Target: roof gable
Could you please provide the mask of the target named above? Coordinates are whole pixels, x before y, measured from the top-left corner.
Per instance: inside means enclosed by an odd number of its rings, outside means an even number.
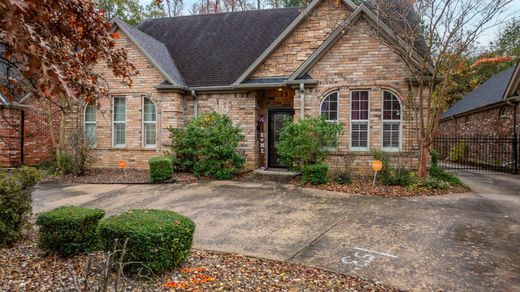
[[[297,18],[295,18],[293,22],[271,43],[255,61],[250,64],[250,65],[234,83],[236,85],[244,82],[247,78],[251,76],[254,72],[263,62],[267,60],[270,55],[290,36],[305,19],[311,12],[323,2],[323,0],[314,0],[309,4]],[[342,0],[342,2],[353,10],[357,9],[357,5],[350,0]]]
[[[238,12],[151,19],[145,21],[138,26],[138,30],[164,43],[187,84],[191,87],[231,85],[293,21],[300,13],[299,8],[281,8]]]
[[[185,88],[187,86],[182,76],[168,50],[164,44],[134,27],[125,23],[117,18],[114,18],[113,23],[123,31],[130,39],[153,64],[174,87]]]
[[[515,71],[515,66],[500,72],[483,83],[462,99],[453,105],[441,115],[441,119],[445,119],[460,114],[474,110],[502,101],[507,87]]]

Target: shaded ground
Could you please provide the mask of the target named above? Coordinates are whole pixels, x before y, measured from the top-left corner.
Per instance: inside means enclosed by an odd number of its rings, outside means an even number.
[[[332,290],[353,291],[397,291],[395,288],[365,280],[358,277],[347,276],[317,268],[294,263],[275,261],[219,252],[195,249],[178,269],[157,275],[144,272],[139,276],[130,277],[122,276],[117,280],[119,289],[124,287],[124,291],[179,291],[195,291],[234,290],[253,291],[257,289],[261,291],[328,291]],[[79,287],[83,289],[87,278],[89,291],[101,291],[107,258],[105,253],[100,252],[64,258],[46,254],[36,247],[34,232],[30,238],[10,248],[0,249],[0,291],[76,291]],[[116,274],[114,272],[108,280],[109,292],[115,286]]]
[[[357,275],[405,289],[422,290],[444,289],[461,291],[490,290],[520,290],[520,217],[520,178],[511,176],[472,174],[463,177],[464,182],[474,189],[475,193],[427,197],[401,198],[386,198],[349,195],[312,189],[302,189],[289,185],[265,182],[224,181],[166,185],[80,185],[49,183],[40,184],[34,193],[34,208],[36,212],[67,204],[104,208],[110,215],[131,208],[161,208],[174,210],[190,217],[197,223],[195,247],[281,260],[287,260],[321,267],[344,274]]]

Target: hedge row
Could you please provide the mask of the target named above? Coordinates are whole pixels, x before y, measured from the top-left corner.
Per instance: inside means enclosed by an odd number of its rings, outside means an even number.
[[[40,228],[38,243],[40,248],[63,256],[100,249],[111,251],[116,239],[121,242],[128,238],[124,262],[140,262],[154,272],[158,272],[170,268],[174,268],[181,263],[190,252],[195,228],[194,222],[188,218],[171,211],[161,210],[132,210],[103,219],[104,211],[99,209],[91,209],[69,206],[65,206],[40,214],[37,219],[37,224]]]

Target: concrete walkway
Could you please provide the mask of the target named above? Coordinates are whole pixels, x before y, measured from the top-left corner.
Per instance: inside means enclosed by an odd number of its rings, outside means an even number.
[[[278,183],[223,181],[177,185],[79,185],[48,183],[39,184],[34,193],[34,211],[38,212],[69,204],[103,208],[111,215],[131,208],[153,208],[170,209],[191,217],[197,224],[195,247],[281,260],[288,260],[326,268],[341,273],[361,276],[410,290],[503,291],[520,291],[520,178],[502,174],[468,174],[461,178],[476,191],[471,194],[455,194],[444,196],[391,199],[343,194],[298,188]]]

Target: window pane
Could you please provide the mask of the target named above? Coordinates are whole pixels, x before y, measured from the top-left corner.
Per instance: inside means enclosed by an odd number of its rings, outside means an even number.
[[[353,91],[352,93],[351,110],[351,119],[354,120],[368,120],[369,112],[368,110],[369,106],[369,92],[367,91]]]
[[[401,112],[401,106],[399,100],[393,93],[386,91],[384,91],[383,96],[384,96],[383,107],[383,119],[386,120],[400,120]]]
[[[383,123],[383,147],[388,148],[398,148],[399,146],[400,132],[400,122],[387,122]]]
[[[96,120],[96,106],[94,105],[86,105],[85,110],[85,122],[95,122]]]
[[[124,122],[126,120],[125,99],[124,97],[118,97],[114,98],[114,121],[120,121]]]
[[[352,124],[351,142],[352,146],[352,147],[361,148],[367,148],[368,144],[368,124],[367,122],[363,122],[361,123],[357,122]]]
[[[85,126],[85,134],[88,141],[86,142],[90,144],[96,143],[96,124],[94,123],[86,123]]]
[[[156,121],[156,113],[155,106],[151,100],[147,98],[144,98],[144,121]]]
[[[325,97],[322,101],[321,107],[320,110],[321,113],[320,116],[329,121],[336,121],[337,119],[338,100],[338,96],[337,92],[334,92]]]
[[[146,123],[148,124],[144,124],[144,142],[145,146],[152,146],[156,145],[156,124],[154,123]]]
[[[115,123],[114,126],[114,144],[117,145],[124,145],[125,143],[125,124],[123,123]]]

